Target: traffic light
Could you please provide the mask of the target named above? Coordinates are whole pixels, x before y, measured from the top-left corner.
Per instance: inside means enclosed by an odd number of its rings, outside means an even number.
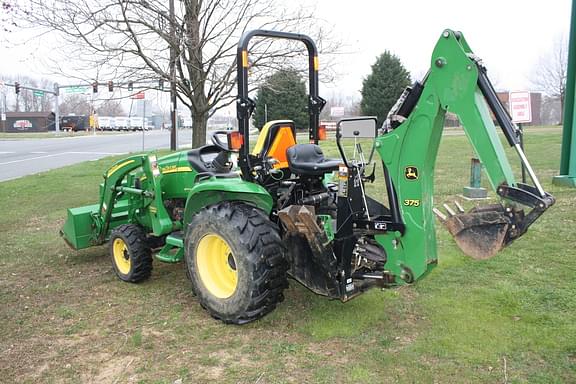
[[[129,81],[131,82],[128,82],[128,91],[132,91],[133,89],[133,82]]]
[[[18,95],[20,92],[20,86],[19,82],[15,82],[14,85],[15,89],[15,93]]]
[[[93,82],[92,86],[93,88],[93,93],[98,93],[98,82]]]
[[[109,92],[113,92],[113,81],[108,81],[108,90]]]
[[[164,90],[164,80],[162,79],[160,79],[158,85],[159,90]]]
[[[55,96],[59,96],[59,84],[55,82],[54,85],[54,94]]]

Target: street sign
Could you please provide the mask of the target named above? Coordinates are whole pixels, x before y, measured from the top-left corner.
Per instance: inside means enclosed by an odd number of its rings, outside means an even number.
[[[39,97],[40,97],[44,96],[44,91],[33,91],[33,95]]]
[[[335,107],[331,107],[330,112],[331,117],[343,117],[345,112],[344,107],[336,106]]]
[[[70,93],[74,94],[79,93],[86,93],[88,89],[87,87],[79,86],[76,86],[72,87],[60,87],[65,90],[66,93]]]
[[[510,114],[514,123],[528,123],[532,121],[530,92],[526,91],[519,91],[515,92],[509,92],[509,106]]]
[[[131,98],[134,99],[145,99],[145,93],[144,91],[140,91],[140,92],[133,94]]]

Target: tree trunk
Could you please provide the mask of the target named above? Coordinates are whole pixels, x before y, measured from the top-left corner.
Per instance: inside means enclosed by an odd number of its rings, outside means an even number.
[[[206,134],[207,128],[208,113],[196,113],[191,109],[193,119],[192,128],[192,147],[197,148],[206,144],[207,138]]]
[[[191,109],[193,121],[192,147],[196,148],[206,144],[206,132],[209,113],[208,101],[205,88],[206,82],[206,74],[204,70],[203,56],[200,27],[201,1],[196,0],[186,1],[186,20],[188,35],[188,41],[186,45],[188,56],[186,65],[190,82],[190,91],[187,96],[191,99]]]
[[[560,118],[559,125],[563,125],[564,113],[564,96],[565,95],[561,94],[560,99]]]

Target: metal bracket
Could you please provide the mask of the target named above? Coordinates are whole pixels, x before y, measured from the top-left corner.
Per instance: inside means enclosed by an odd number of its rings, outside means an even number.
[[[251,99],[247,97],[245,98],[238,96],[236,101],[237,105],[237,115],[238,119],[249,119],[252,114],[254,110],[256,105],[254,101]]]

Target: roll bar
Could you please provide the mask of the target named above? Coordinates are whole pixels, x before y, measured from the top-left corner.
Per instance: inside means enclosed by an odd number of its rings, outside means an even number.
[[[318,94],[318,54],[316,46],[313,40],[307,35],[286,32],[267,30],[254,30],[245,32],[241,37],[237,49],[237,74],[238,94],[236,102],[238,124],[238,128],[244,139],[244,143],[240,149],[240,166],[244,179],[252,179],[249,155],[249,119],[255,107],[255,102],[248,97],[248,69],[249,65],[248,56],[248,45],[251,39],[257,36],[270,38],[294,40],[300,41],[304,43],[308,51],[309,61],[309,96],[308,100],[309,122],[309,141],[318,144],[318,137],[319,115],[326,102]]]

